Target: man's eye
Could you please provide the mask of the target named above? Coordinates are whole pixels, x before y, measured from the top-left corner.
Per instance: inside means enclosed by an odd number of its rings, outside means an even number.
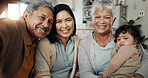
[[[53,24],[53,21],[51,20],[47,21],[52,24]]]
[[[45,20],[45,17],[41,16],[40,15],[41,20]]]

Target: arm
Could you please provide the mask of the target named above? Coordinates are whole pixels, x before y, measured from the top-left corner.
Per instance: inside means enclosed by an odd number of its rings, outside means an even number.
[[[2,45],[1,38],[0,41],[0,50],[1,52]]]
[[[35,78],[51,78],[50,72],[49,71],[49,67],[43,56],[42,57],[41,53],[39,49],[36,49],[36,53],[35,62],[35,73],[34,71]]]
[[[117,54],[111,59],[110,63],[104,72],[102,76],[102,77],[106,77],[105,78],[109,76],[113,73],[118,69],[119,69],[120,66],[127,60],[135,53],[138,53],[136,48],[132,46],[124,46],[119,49]]]
[[[87,49],[91,46],[87,46],[88,44],[88,42],[86,42],[83,40],[82,42],[81,40],[78,48],[78,62],[79,66],[80,78],[95,78],[99,77],[95,75],[94,72],[94,71],[91,66],[90,59],[87,57],[91,56],[87,54],[87,51],[91,51]]]

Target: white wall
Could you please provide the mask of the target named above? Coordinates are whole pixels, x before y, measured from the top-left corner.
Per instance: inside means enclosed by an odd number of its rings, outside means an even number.
[[[79,27],[82,25],[82,8],[83,8],[82,4],[82,0],[57,0],[58,5],[60,3],[68,4],[72,9],[75,16],[76,22],[76,26]]]
[[[148,0],[142,1],[144,0],[126,0],[126,4],[128,5],[127,14],[127,19],[136,19],[139,15],[139,11],[145,11],[145,16],[143,17],[138,21],[137,22],[137,23],[142,24],[141,30],[142,28],[143,33],[147,38],[148,36],[148,7],[147,9],[148,5]],[[135,2],[136,6],[134,8],[134,1],[137,1]],[[148,41],[147,40],[145,44],[148,45]]]

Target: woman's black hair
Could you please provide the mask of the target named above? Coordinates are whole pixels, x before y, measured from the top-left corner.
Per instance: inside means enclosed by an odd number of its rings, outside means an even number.
[[[137,39],[137,44],[143,43],[141,42],[143,41],[145,36],[143,36],[142,37],[141,32],[138,27],[130,25],[124,25],[120,27],[115,31],[115,41],[114,39],[115,43],[117,42],[117,38],[121,33],[126,34],[127,32],[131,34],[136,41]]]
[[[47,35],[47,38],[51,41],[49,42],[53,43],[58,40],[57,36],[55,35],[57,35],[56,28],[56,17],[59,12],[63,10],[65,10],[70,14],[74,21],[74,30],[72,34],[70,35],[73,36],[74,36],[76,32],[76,24],[75,17],[71,9],[68,5],[64,4],[59,4],[55,6],[54,9],[54,20],[52,28],[49,35]]]

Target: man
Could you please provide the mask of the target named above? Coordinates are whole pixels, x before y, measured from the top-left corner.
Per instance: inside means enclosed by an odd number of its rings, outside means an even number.
[[[47,35],[48,35],[51,29],[53,21],[53,14],[54,12],[52,4],[50,2],[43,0],[33,0],[35,1],[30,4],[29,4],[23,15],[19,20],[15,21],[8,19],[4,18],[0,19],[0,77],[11,78],[28,78],[31,74],[33,67],[35,47],[36,47],[37,39],[42,38],[43,38]]]

